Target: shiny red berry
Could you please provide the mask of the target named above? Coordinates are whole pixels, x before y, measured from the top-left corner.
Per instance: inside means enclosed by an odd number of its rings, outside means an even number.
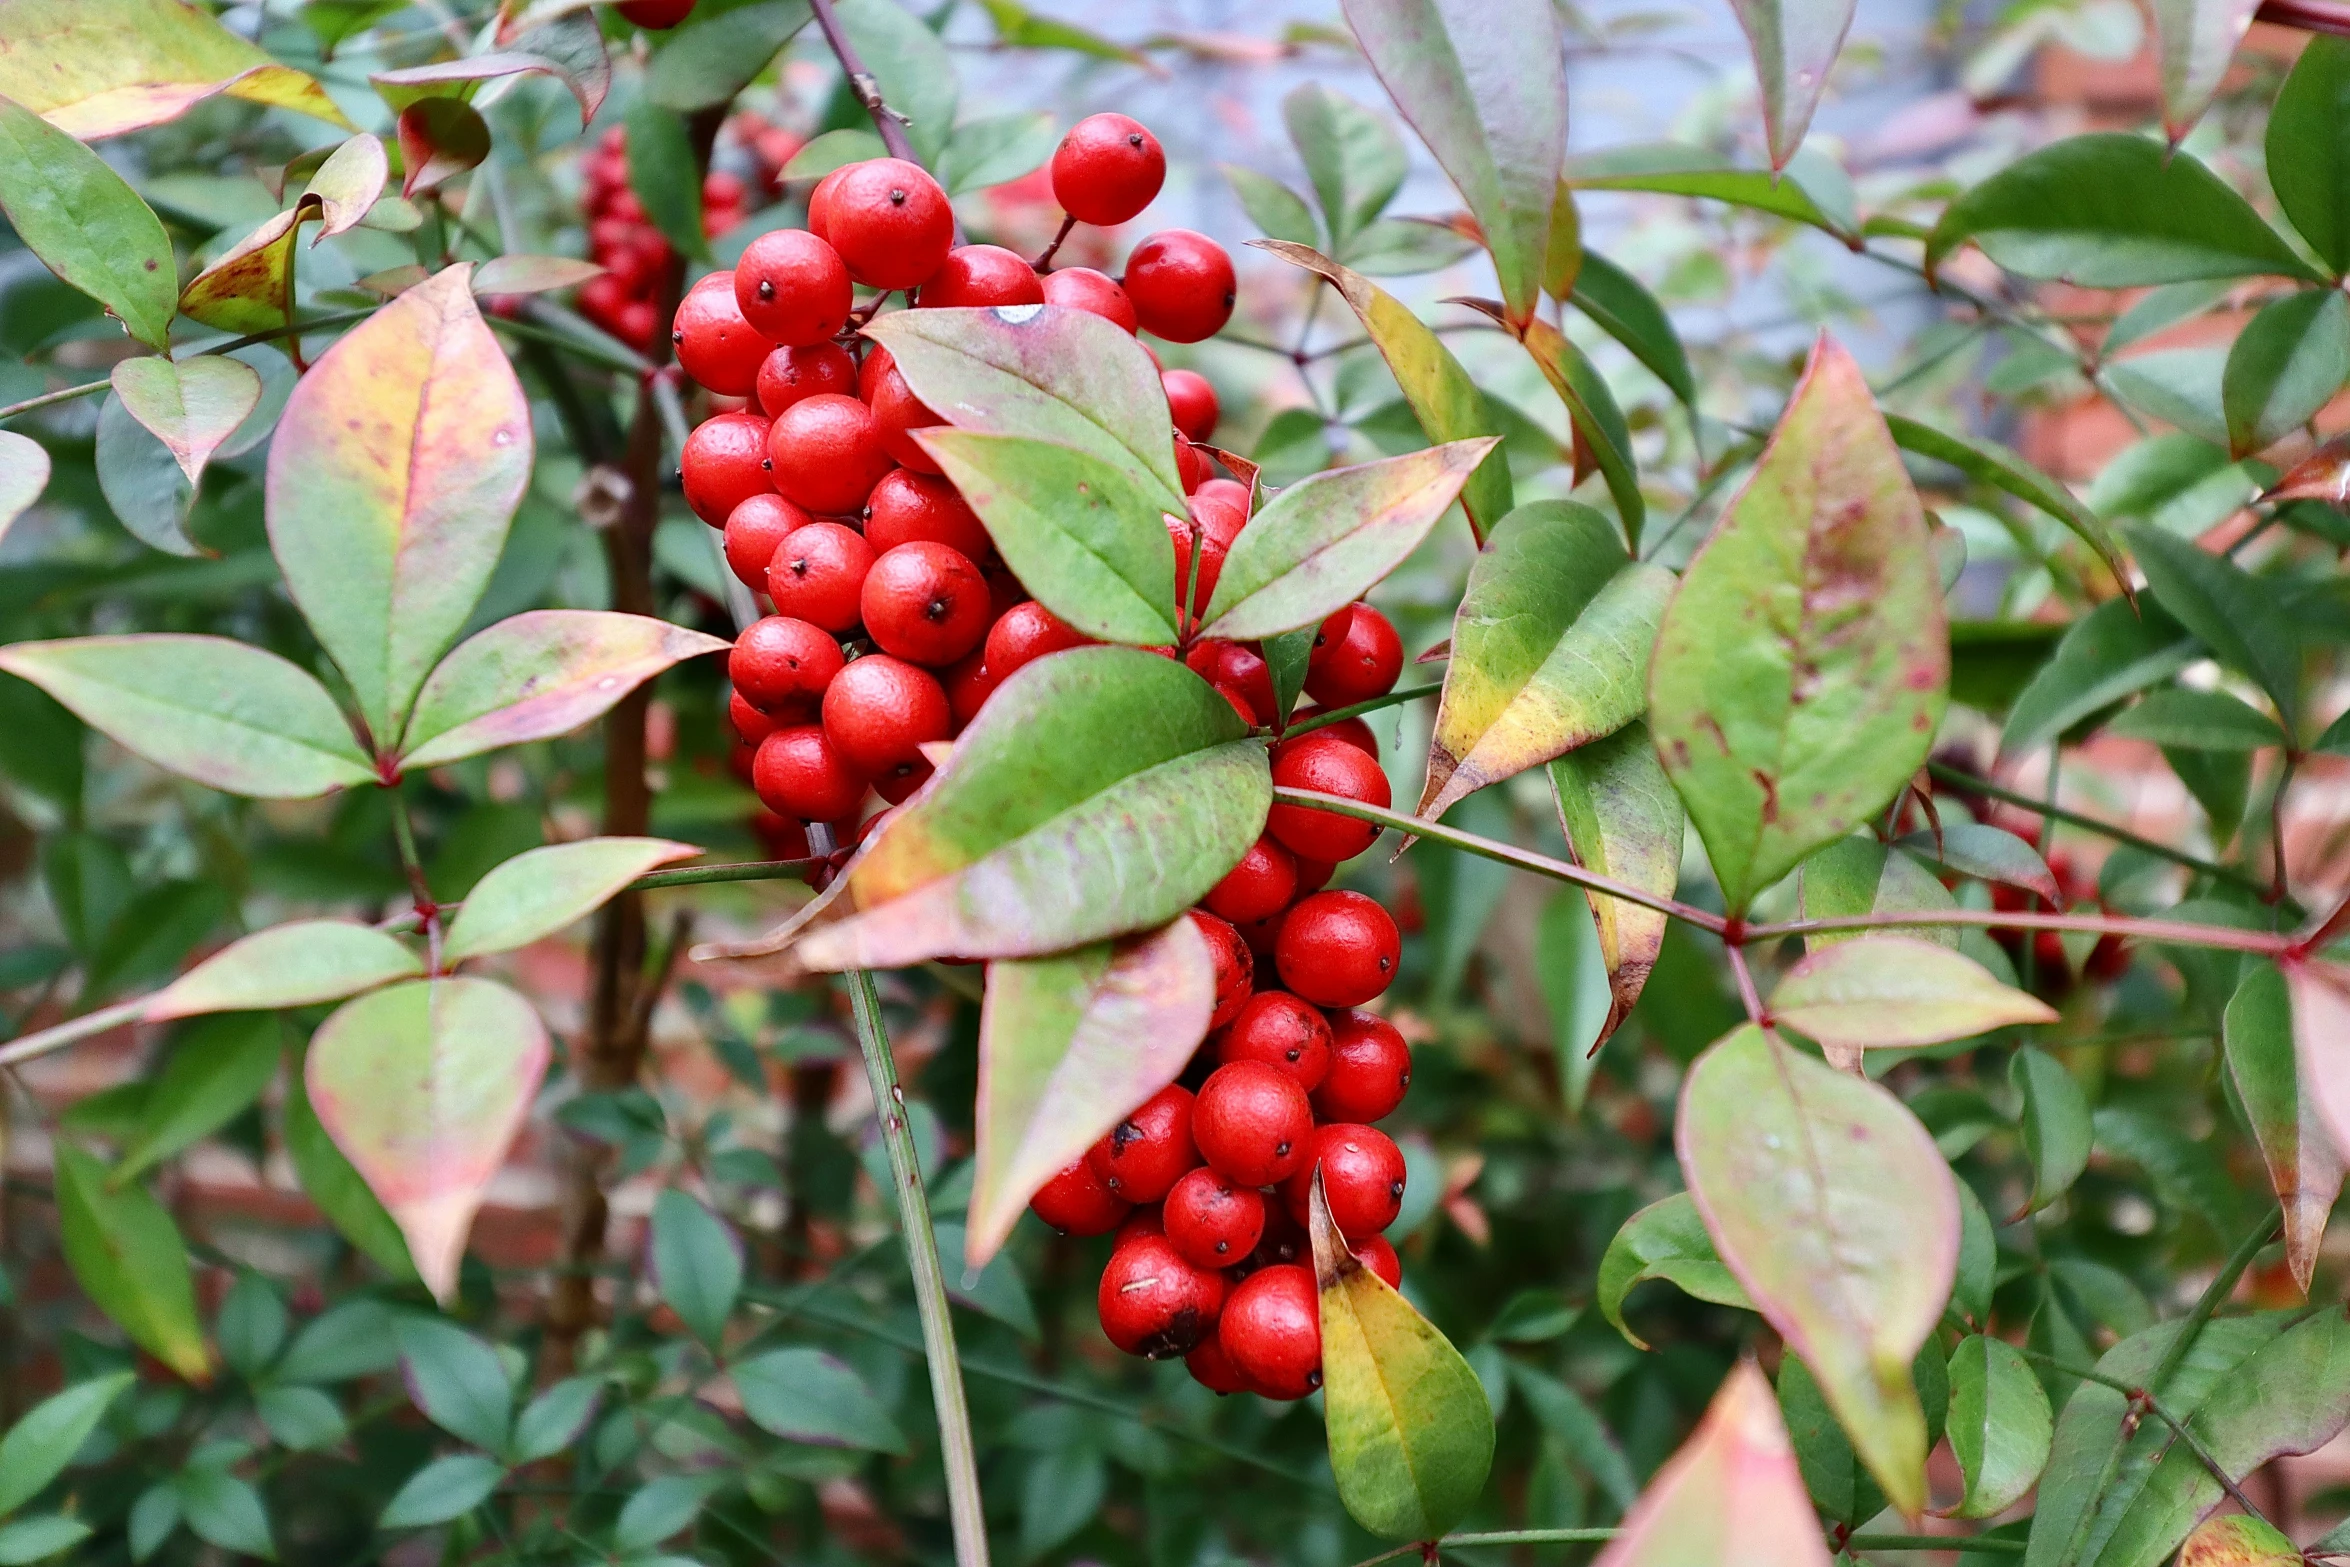
[[[716,415],[697,426],[687,437],[680,460],[682,486],[688,505],[702,520],[714,527],[722,527],[736,506],[751,496],[774,489],[767,464],[768,420],[754,413],[737,412]]]
[[[1185,1356],[1186,1369],[1195,1381],[1220,1396],[1249,1391],[1249,1381],[1224,1353],[1219,1336],[1209,1335]]]
[[[834,677],[821,699],[825,736],[850,764],[870,779],[907,778],[925,765],[920,745],[949,737],[952,716],[942,687],[931,673],[887,654],[874,654],[852,661]]]
[[[1141,1234],[1116,1247],[1103,1273],[1097,1290],[1097,1308],[1104,1333],[1121,1351],[1154,1359],[1184,1356],[1214,1331],[1228,1288],[1221,1273],[1188,1264],[1165,1235]]]
[[[1179,1085],[1168,1085],[1131,1112],[1088,1150],[1087,1160],[1095,1175],[1122,1197],[1140,1204],[1161,1201],[1183,1173],[1199,1165],[1200,1155],[1194,1143],[1194,1095]]]
[[[1202,484],[1190,498],[1189,509],[1205,534],[1229,550],[1249,521],[1246,492],[1230,480],[1211,480]]]
[[[1046,301],[1041,281],[1029,262],[1014,252],[996,245],[972,244],[951,249],[940,269],[920,286],[919,304],[925,308],[1018,306],[1040,304]]]
[[[984,646],[989,676],[998,683],[1020,668],[1037,659],[1062,650],[1090,644],[1091,640],[1067,626],[1037,601],[1027,600],[1005,611],[988,631]]]
[[[1296,896],[1301,897],[1320,890],[1332,880],[1337,867],[1333,862],[1314,860],[1298,857],[1298,883]]]
[[[884,448],[898,463],[926,474],[940,473],[939,463],[915,441],[912,431],[940,427],[945,421],[916,397],[900,372],[894,365],[877,379],[867,399],[880,428]]]
[[[1031,1210],[1048,1225],[1062,1233],[1080,1237],[1104,1234],[1116,1228],[1129,1212],[1131,1206],[1099,1182],[1081,1157],[1064,1168],[1036,1192],[1030,1203]]]
[[[860,614],[867,633],[886,652],[932,668],[950,665],[981,644],[989,629],[991,619],[988,586],[979,569],[964,555],[945,544],[919,541],[899,545],[878,557],[863,584]]]
[[[1165,371],[1160,378],[1169,402],[1173,423],[1190,441],[1205,443],[1212,438],[1220,417],[1219,402],[1213,386],[1199,373],[1186,369]]]
[[[945,191],[921,166],[895,158],[878,158],[846,166],[828,195],[824,233],[854,278],[870,287],[889,290],[914,288],[936,272],[950,253],[955,220]]]
[[[1255,723],[1270,723],[1277,703],[1269,665],[1255,646],[1212,637],[1195,643],[1185,657],[1186,665],[1212,684],[1237,691],[1248,700]],[[1197,601],[1202,608],[1209,598],[1203,586]]]
[[[838,344],[828,342],[811,345],[773,348],[763,361],[754,384],[760,408],[771,418],[803,399],[820,394],[856,395],[857,367],[852,357]]]
[[[1087,117],[1072,128],[1057,147],[1049,166],[1053,195],[1065,212],[1080,222],[1106,227],[1124,223],[1142,212],[1159,193],[1166,175],[1166,155],[1157,140],[1141,124],[1122,114],[1102,113]]]
[[[1400,1289],[1402,1273],[1399,1257],[1394,1246],[1382,1235],[1372,1235],[1350,1245],[1351,1252],[1366,1268],[1390,1287]]]
[[[1346,741],[1315,734],[1289,750],[1272,766],[1275,785],[1335,795],[1348,800],[1385,808],[1391,803],[1390,784],[1377,761]],[[1271,808],[1267,824],[1272,834],[1301,857],[1336,863],[1348,860],[1368,849],[1381,830],[1374,824],[1308,806],[1277,804]]]
[[[1310,1096],[1329,1072],[1332,1059],[1332,1029],[1320,1011],[1297,996],[1279,991],[1259,991],[1244,1005],[1217,1045],[1219,1063],[1255,1060],[1289,1073]]]
[[[1142,329],[1173,342],[1191,343],[1213,336],[1230,319],[1237,294],[1231,258],[1215,240],[1191,230],[1171,229],[1147,237],[1130,255],[1122,284]]]
[[[1196,493],[1213,475],[1207,459],[1183,432],[1177,429],[1174,433],[1174,445],[1181,488],[1187,496]]]
[[[777,730],[762,740],[753,763],[753,787],[762,804],[779,815],[804,821],[837,821],[851,816],[865,793],[865,781],[833,747],[817,724],[803,724]]]
[[[1329,1019],[1332,1036],[1330,1071],[1309,1094],[1314,1111],[1323,1121],[1368,1124],[1382,1119],[1400,1104],[1408,1089],[1411,1073],[1411,1049],[1392,1023],[1374,1013],[1351,1009],[1334,1012]]]
[[[776,229],[752,240],[733,270],[733,295],[744,319],[773,344],[803,346],[827,343],[842,330],[855,303],[849,271],[831,244],[804,229]]]
[[[1232,1023],[1252,995],[1254,956],[1232,923],[1202,909],[1193,909],[1188,915],[1208,945],[1215,972],[1214,1008],[1209,1025],[1212,1031]]]
[[[1285,1263],[1259,1269],[1233,1289],[1224,1304],[1218,1331],[1219,1344],[1235,1369],[1246,1377],[1252,1390],[1266,1397],[1285,1400],[1301,1399],[1321,1385],[1321,1349],[1318,1290],[1312,1272],[1304,1265]]]
[[[728,285],[695,286],[679,303],[672,325],[672,340],[679,365],[697,384],[725,396],[750,396],[756,385],[759,370],[771,346],[744,318]]]
[[[771,491],[747,498],[727,517],[722,546],[731,572],[755,592],[764,592],[768,584],[768,569],[780,545],[789,534],[813,521],[805,511]]]
[[[1356,1007],[1384,992],[1393,979],[1400,952],[1400,935],[1394,919],[1372,898],[1346,889],[1317,892],[1290,909],[1277,940],[1276,961],[1284,985],[1321,1006]]]
[[[864,533],[878,555],[907,543],[931,542],[948,546],[977,563],[992,554],[993,544],[980,521],[949,480],[901,467],[884,476],[869,496]]]
[[[1237,925],[1264,919],[1285,910],[1295,893],[1296,861],[1290,851],[1269,836],[1260,835],[1238,862],[1202,899],[1207,909]]]
[[[1399,636],[1390,621],[1378,610],[1359,601],[1333,614],[1318,628],[1310,656],[1305,692],[1326,707],[1344,707],[1388,693],[1394,688],[1402,667],[1403,652]]]
[[[1187,1261],[1203,1269],[1232,1267],[1250,1255],[1258,1244],[1264,1225],[1265,1203],[1256,1189],[1237,1187],[1206,1167],[1196,1167],[1181,1176],[1165,1196],[1161,1215],[1166,1236]]]
[[[1386,1134],[1364,1124],[1334,1123],[1317,1127],[1311,1135],[1308,1153],[1282,1187],[1282,1200],[1293,1218],[1306,1223],[1314,1170],[1319,1167],[1332,1220],[1351,1243],[1386,1230],[1399,1214],[1406,1185],[1406,1167],[1400,1150]]]
[[[862,588],[875,559],[871,546],[856,531],[838,523],[817,520],[787,534],[773,554],[765,586],[779,613],[802,619],[833,633],[847,633],[859,623]]]
[[[1066,267],[1048,274],[1040,281],[1046,303],[1101,316],[1114,322],[1130,334],[1137,330],[1138,320],[1134,306],[1118,282],[1092,268]]]
[[[941,680],[949,699],[950,709],[958,729],[972,723],[998,683],[986,668],[984,648],[967,655],[941,673]]]
[[[812,513],[850,516],[861,511],[874,486],[892,467],[879,421],[863,401],[840,394],[817,394],[791,404],[774,420],[766,438],[774,489]]]
[[[805,621],[776,614],[756,621],[740,634],[729,655],[728,676],[738,694],[753,707],[770,714],[809,712],[844,665],[839,645],[830,633]]]
[[[1375,760],[1380,756],[1380,748],[1376,735],[1361,717],[1351,717],[1320,725],[1293,738],[1280,741],[1273,747],[1272,756],[1276,763],[1290,750],[1322,737],[1352,745]],[[1307,721],[1318,719],[1326,710],[1318,706],[1301,709],[1293,713],[1290,723],[1292,732]]]
[[[810,192],[808,199],[808,230],[830,243],[829,220],[833,194],[852,165],[845,165],[822,176]]]
[[[1255,1188],[1275,1184],[1289,1175],[1302,1159],[1313,1122],[1306,1092],[1288,1072],[1255,1060],[1223,1064],[1203,1083],[1191,1116],[1191,1133],[1200,1155],[1209,1165],[1234,1183]]]

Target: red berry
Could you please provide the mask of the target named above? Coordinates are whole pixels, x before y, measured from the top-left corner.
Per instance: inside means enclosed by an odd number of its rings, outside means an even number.
[[[771,491],[746,498],[726,519],[723,548],[729,567],[738,579],[757,593],[767,590],[769,566],[786,536],[813,521],[805,511]]]
[[[983,649],[974,652],[942,672],[941,679],[949,699],[950,709],[958,730],[973,721],[997,683],[986,667]]]
[[[1174,446],[1181,487],[1186,495],[1194,494],[1210,479],[1212,471],[1205,456],[1198,451],[1193,442],[1178,429],[1174,433]]]
[[[762,362],[755,383],[759,405],[771,419],[802,399],[819,394],[854,395],[858,368],[848,352],[837,344],[827,342],[812,345],[788,346],[773,349]]]
[[[695,287],[681,300],[673,320],[672,340],[680,366],[699,384],[723,396],[748,396],[756,385],[759,370],[769,351],[768,342],[743,318],[728,287]]]
[[[875,343],[869,345],[859,366],[856,395],[869,404],[883,378],[894,366],[894,357],[887,348]]]
[[[1311,1270],[1298,1264],[1286,1263],[1262,1268],[1239,1284],[1224,1303],[1217,1337],[1226,1356],[1260,1396],[1285,1400],[1302,1398],[1321,1385],[1321,1349],[1318,1290]]]
[[[1408,1045],[1394,1026],[1374,1013],[1344,1009],[1331,1015],[1332,1051],[1329,1072],[1309,1095],[1316,1115],[1324,1121],[1368,1124],[1383,1119],[1403,1101],[1411,1078],[1411,1053]]]
[[[1212,498],[1231,507],[1245,521],[1252,509],[1253,497],[1249,487],[1234,479],[1212,477],[1201,485],[1198,493],[1201,498]]]
[[[1180,1177],[1165,1197],[1162,1215],[1165,1234],[1185,1260],[1200,1268],[1223,1268],[1236,1265],[1252,1253],[1262,1235],[1265,1205],[1257,1190],[1234,1186],[1208,1168],[1196,1167]]]
[[[875,792],[892,806],[905,802],[934,775],[934,769],[927,759],[919,758],[910,765],[875,778],[873,785]],[[970,960],[941,959],[948,962]]]
[[[1213,336],[1230,319],[1236,296],[1235,276],[1229,255],[1214,240],[1191,230],[1171,229],[1147,237],[1130,255],[1122,284],[1142,328],[1173,342],[1191,343]]]
[[[696,515],[714,527],[722,527],[736,506],[751,496],[773,490],[767,465],[768,420],[756,414],[741,412],[715,415],[690,432],[681,454],[680,469],[685,498]]]
[[[796,401],[774,420],[766,439],[774,489],[813,513],[848,516],[860,512],[876,483],[891,467],[878,420],[861,400],[838,394],[819,394]]]
[[[989,595],[984,577],[966,556],[944,544],[920,541],[899,545],[878,557],[863,584],[860,613],[867,632],[884,651],[923,665],[941,667],[955,662],[981,643],[990,628]]]
[[[1325,1007],[1358,1006],[1384,992],[1393,979],[1400,952],[1400,935],[1394,919],[1373,899],[1353,891],[1333,890],[1315,893],[1290,910],[1277,940],[1276,961],[1283,983],[1298,994]]]
[[[1306,1092],[1291,1074],[1256,1060],[1222,1064],[1202,1085],[1191,1119],[1191,1132],[1202,1158],[1220,1174],[1240,1185],[1258,1187],[1278,1183],[1295,1169],[1303,1157],[1313,1122]]]
[[[1191,441],[1206,443],[1212,437],[1220,417],[1219,403],[1214,389],[1204,376],[1186,368],[1163,372],[1161,378],[1175,426]]]
[[[1114,1249],[1122,1247],[1137,1237],[1146,1236],[1163,1236],[1165,1232],[1160,1205],[1155,1204],[1137,1207],[1119,1225],[1114,1242]]]
[[[864,535],[879,555],[904,544],[924,541],[947,545],[975,562],[990,556],[994,546],[979,519],[950,482],[938,476],[899,467],[883,477],[868,498]]]
[[[1393,1245],[1382,1235],[1373,1235],[1349,1246],[1352,1253],[1368,1270],[1381,1279],[1391,1288],[1400,1288],[1401,1278],[1400,1259]]]
[[[1166,174],[1166,156],[1156,139],[1141,124],[1121,114],[1099,113],[1082,120],[1065,136],[1049,163],[1053,195],[1065,212],[1080,222],[1106,227],[1126,222],[1144,210],[1159,193]]]
[[[1040,304],[1046,300],[1040,279],[1030,264],[1016,253],[996,245],[972,244],[951,249],[940,269],[920,286],[919,303],[924,308],[1013,306]]]
[[[1290,851],[1268,836],[1260,835],[1234,867],[1201,900],[1210,911],[1238,925],[1267,918],[1287,908],[1295,892],[1296,862]]]
[[[1224,1353],[1219,1336],[1211,1335],[1204,1338],[1185,1358],[1186,1368],[1194,1380],[1221,1396],[1249,1390],[1250,1383]]]
[[[929,475],[941,472],[939,464],[913,439],[912,430],[938,427],[945,422],[914,395],[902,374],[893,365],[878,377],[867,399],[881,430],[884,449],[899,463]]]
[[[1168,513],[1163,518],[1175,553],[1173,602],[1179,608],[1189,602],[1194,622],[1210,604],[1228,549],[1203,527],[1199,529],[1199,565],[1195,583],[1192,570],[1194,530],[1191,524]]]
[[[1350,1241],[1377,1234],[1393,1223],[1400,1210],[1406,1183],[1406,1167],[1400,1149],[1383,1133],[1367,1125],[1335,1123],[1317,1127],[1311,1135],[1308,1154],[1281,1187],[1284,1203],[1293,1218],[1305,1223],[1314,1171],[1319,1167],[1332,1220]]]
[[[1048,1225],[1062,1233],[1075,1236],[1090,1236],[1108,1233],[1128,1215],[1130,1205],[1100,1183],[1081,1158],[1068,1165],[1042,1186],[1030,1201],[1031,1210]]]
[[[615,8],[624,19],[641,28],[660,30],[673,28],[693,11],[697,0],[622,0]]]
[[[1131,334],[1137,330],[1137,316],[1134,306],[1118,283],[1095,269],[1069,266],[1048,274],[1040,281],[1045,301],[1053,305],[1099,315],[1112,321]]]
[[[1105,1335],[1123,1352],[1155,1359],[1185,1355],[1213,1331],[1226,1297],[1227,1284],[1220,1272],[1199,1269],[1186,1262],[1164,1235],[1142,1234],[1117,1247],[1103,1273],[1097,1292],[1097,1308]]]
[[[1276,948],[1279,929],[1286,916],[1285,910],[1260,920],[1244,922],[1236,922],[1235,926],[1261,967],[1271,962]]]
[[[1211,480],[1190,497],[1189,509],[1205,535],[1229,550],[1249,521],[1245,496],[1237,500],[1229,496],[1224,487],[1237,488],[1228,481]]]
[[[831,632],[846,633],[858,625],[863,584],[876,559],[865,538],[840,523],[816,521],[795,530],[783,539],[771,558],[766,587],[779,613],[793,616]]]
[[[761,742],[754,760],[753,786],[762,804],[779,815],[803,821],[836,821],[853,814],[865,791],[865,781],[830,744],[819,725],[803,724],[777,730]]]
[[[703,199],[705,203],[726,206],[740,206],[747,196],[747,189],[743,180],[731,173],[721,170],[713,170],[705,175],[703,182]]]
[[[1332,1028],[1319,1010],[1294,995],[1279,991],[1259,991],[1243,1007],[1216,1047],[1221,1064],[1253,1059],[1290,1074],[1310,1096],[1330,1070],[1332,1058]]]
[[[771,714],[808,712],[844,665],[838,642],[826,631],[799,619],[776,615],[763,618],[742,631],[728,657],[728,675],[738,695],[755,708]]]
[[[1332,862],[1312,860],[1300,857],[1298,861],[1298,879],[1297,890],[1294,896],[1301,897],[1320,890],[1332,880],[1337,866]]]
[[[1037,601],[1026,600],[1003,613],[985,636],[985,655],[991,678],[999,682],[1021,667],[1048,654],[1092,643],[1090,639],[1068,627]]]
[[[1391,803],[1390,783],[1376,760],[1343,740],[1322,738],[1318,733],[1305,738],[1273,764],[1273,781],[1277,786],[1310,790],[1384,808]],[[1341,863],[1366,850],[1379,834],[1379,826],[1311,807],[1276,803],[1269,814],[1268,828],[1278,840],[1304,858]]]
[[[894,158],[878,158],[846,166],[827,195],[824,232],[853,277],[870,287],[891,290],[914,288],[937,271],[950,252],[955,222],[948,198],[935,179],[916,164]]]
[[[1238,691],[1246,698],[1253,713],[1252,723],[1270,723],[1277,705],[1270,668],[1255,646],[1221,639],[1206,639],[1195,644],[1185,657],[1186,665],[1212,684]],[[1199,606],[1204,607],[1208,597],[1204,583],[1198,595]]]
[[[1182,1174],[1198,1165],[1201,1157],[1193,1142],[1194,1096],[1180,1085],[1169,1085],[1131,1112],[1089,1150],[1086,1158],[1095,1175],[1122,1197],[1138,1203],[1154,1203],[1163,1199]]]
[[[829,217],[833,195],[851,165],[845,165],[822,176],[810,192],[808,199],[808,230],[830,243]]]
[[[931,673],[883,653],[856,659],[840,671],[823,693],[822,714],[825,736],[848,762],[869,778],[906,777],[924,765],[920,745],[949,737],[952,719],[943,688]]]
[[[734,297],[744,319],[774,345],[807,346],[830,342],[844,327],[855,302],[849,272],[837,252],[821,238],[803,229],[776,229],[754,239],[738,261],[733,274]]]
[[[728,723],[738,740],[738,750],[751,751],[778,726],[774,719],[750,704],[739,691],[729,690],[727,712]]]
[[[1209,946],[1215,974],[1215,1005],[1210,1021],[1211,1031],[1231,1023],[1251,996],[1255,958],[1233,924],[1205,910],[1194,909],[1188,915]]]
[[[1378,740],[1366,722],[1360,716],[1342,719],[1278,742],[1271,755],[1276,763],[1290,750],[1324,737],[1353,746],[1375,760],[1381,755]],[[1318,706],[1295,711],[1291,719],[1291,730],[1306,721],[1320,717],[1326,710]]]
[[[1327,618],[1314,638],[1305,685],[1306,692],[1326,708],[1346,706],[1386,694],[1394,688],[1402,667],[1403,651],[1397,632],[1381,611],[1358,601]]]

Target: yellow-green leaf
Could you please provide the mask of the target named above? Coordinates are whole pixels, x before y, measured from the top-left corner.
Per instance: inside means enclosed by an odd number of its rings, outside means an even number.
[[[450,964],[472,957],[515,949],[550,934],[592,912],[637,877],[661,865],[701,854],[695,845],[649,837],[598,837],[526,851],[490,869],[468,892],[441,946],[443,962]]]
[[[204,356],[176,362],[160,356],[142,356],[117,362],[111,374],[111,387],[127,412],[166,445],[190,484],[197,484],[213,452],[227,440],[259,403],[262,392],[261,378],[250,366],[224,357]]]
[[[1586,868],[1663,896],[1671,896],[1679,883],[1686,814],[1658,760],[1646,724],[1635,721],[1607,738],[1584,745],[1551,762],[1548,771],[1554,799],[1572,857]],[[1657,960],[1669,921],[1664,913],[1590,890],[1586,891],[1610,987],[1610,1006],[1591,1051],[1615,1032],[1637,1001]]]
[[[132,338],[159,350],[166,349],[179,281],[171,242],[158,217],[107,163],[26,105],[0,95],[0,208],[26,247],[63,280],[97,300],[122,321]],[[7,90],[13,49],[0,49],[0,94]],[[0,40],[9,39],[7,24],[16,6],[0,5]]]
[[[60,1237],[68,1264],[85,1294],[137,1344],[184,1378],[202,1383],[211,1377],[211,1360],[196,1313],[193,1284],[185,1245],[167,1210],[141,1186],[109,1189],[105,1167],[92,1155],[62,1138],[56,1143],[54,1173]]]
[[[1824,1045],[1853,1048],[1914,1047],[1976,1036],[1997,1027],[2056,1021],[2057,1013],[2038,999],[2004,985],[1973,960],[1939,944],[1901,935],[1873,935],[1822,947],[1806,955],[1788,973],[1770,999],[1771,1016]]]
[[[2209,1518],[2190,1535],[2178,1553],[2177,1567],[2303,1567],[2305,1558],[2291,1540],[2266,1521],[2245,1515],[2227,1515]]]
[[[183,0],[0,0],[0,92],[41,115],[58,128],[86,142],[170,120],[204,98],[220,92],[253,104],[286,108],[350,129],[350,123],[317,81],[233,33],[202,7]]]
[[[376,985],[423,974],[423,963],[410,948],[389,934],[348,920],[320,919],[289,922],[242,938],[203,961],[149,1001],[143,1015],[152,1022],[212,1012],[279,1009],[340,999]]]

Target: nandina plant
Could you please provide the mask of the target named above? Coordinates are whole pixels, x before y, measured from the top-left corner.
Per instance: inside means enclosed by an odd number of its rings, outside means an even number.
[[[2237,61],[2249,9],[2203,0],[2154,7],[2160,126],[2053,138],[2001,167],[1855,185],[1811,126],[1853,16],[1848,0],[1745,3],[1759,115],[1725,144],[1567,151],[1569,46],[1546,0],[1346,0],[1342,23],[1397,115],[1313,80],[1282,103],[1305,195],[1255,163],[1225,165],[1253,250],[1153,219],[1200,126],[969,105],[940,32],[891,0],[299,6],[250,35],[183,0],[0,0],[0,334],[19,357],[0,408],[1,653],[14,1099],[0,1223],[0,1560],[1053,1560],[1595,1559],[1612,1567],[1815,1562],[1945,1548],[2048,1567],[2212,1567],[2350,1555],[2329,1517],[2264,1513],[2256,1471],[2350,1426],[2350,1321],[2326,1233],[2350,1151],[2350,903],[2327,849],[2350,446],[2329,438],[2350,344],[2350,19],[2313,0],[2268,9],[2321,35]],[[1793,355],[1683,334],[1677,304],[1733,250],[1787,282],[1827,253],[1902,278],[1937,324],[1866,372],[1838,315]],[[1980,432],[2091,397],[2137,430],[2097,471],[2053,476]],[[1213,38],[1122,39],[990,1],[992,44],[1157,72]],[[1401,119],[1462,210],[1391,216],[1415,155]],[[2125,794],[2160,786],[2176,810],[2124,821]]]

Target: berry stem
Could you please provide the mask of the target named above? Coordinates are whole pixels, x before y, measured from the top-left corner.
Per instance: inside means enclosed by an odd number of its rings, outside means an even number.
[[[1040,274],[1049,272],[1055,256],[1076,225],[1077,219],[1073,216],[1065,216],[1055,236],[1033,265],[1033,269]]]
[[[811,0],[811,9],[826,41],[841,67],[852,92],[868,112],[890,156],[911,162],[918,162],[906,132],[904,119],[886,105],[876,80],[867,69],[841,25],[832,0]]]

